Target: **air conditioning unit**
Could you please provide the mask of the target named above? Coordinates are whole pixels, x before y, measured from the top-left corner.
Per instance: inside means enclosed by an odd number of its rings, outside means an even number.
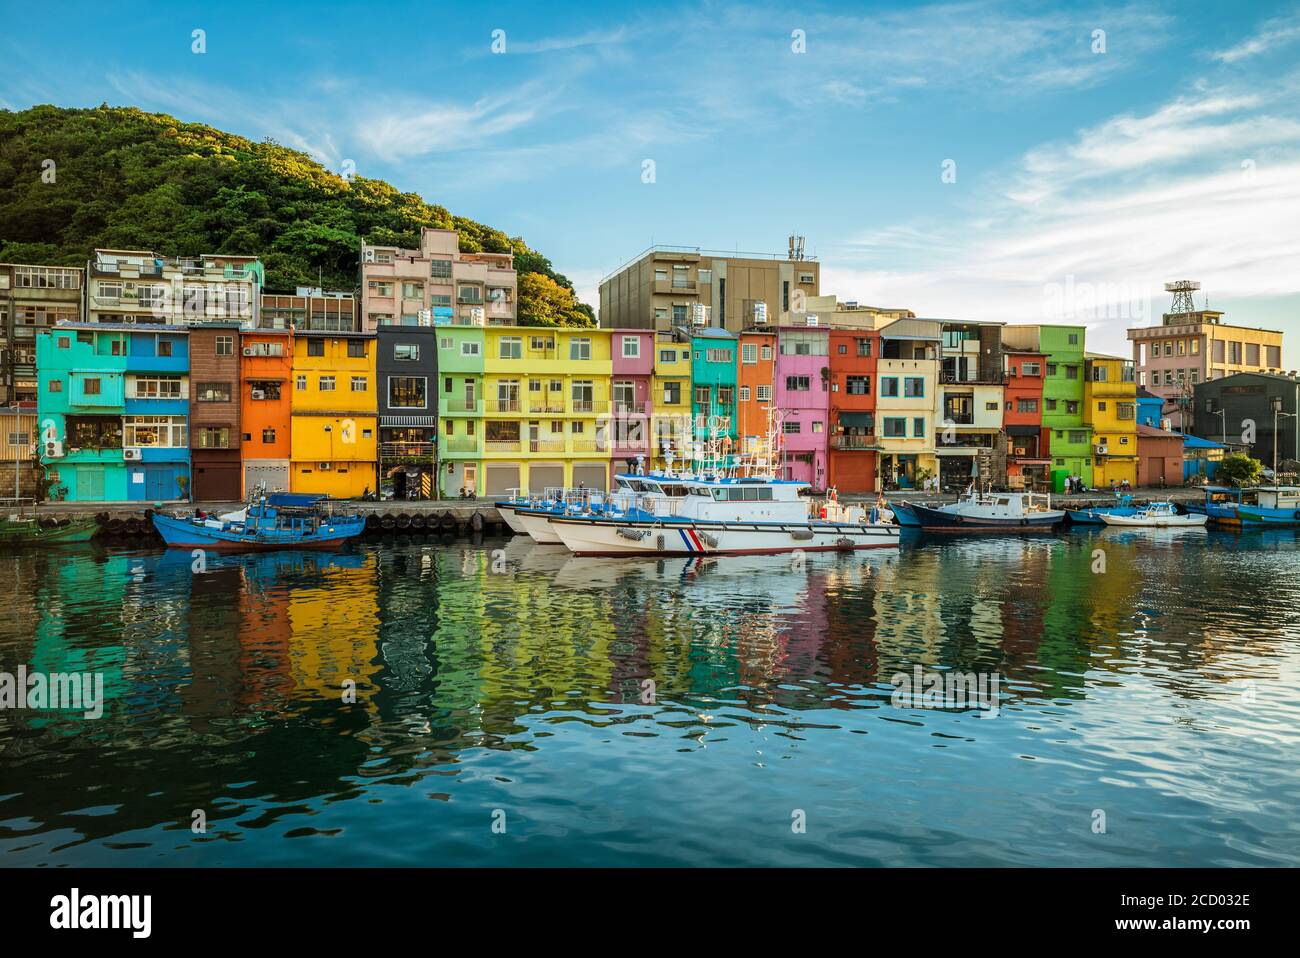
[[[819,317],[816,315],[806,315],[806,325],[808,326],[815,327],[819,325]]]
[[[142,450],[138,448],[127,447],[123,449],[124,460],[129,461],[142,461]]]
[[[44,442],[44,458],[50,459],[55,458],[60,458],[64,455],[62,442],[57,440],[53,440]]]
[[[1014,455],[1023,457],[1027,455],[1027,447],[1015,447],[1014,451]]]
[[[130,315],[126,315],[122,317],[122,322],[125,324],[136,324],[136,317]]]
[[[251,398],[254,400],[262,400],[266,398],[264,390],[251,390]]]
[[[1108,446],[1104,444],[1098,444],[1096,447],[1096,454],[1100,456],[1104,456],[1108,454]]]
[[[371,263],[375,262],[375,252],[373,248],[364,247],[362,253],[362,261]]]
[[[242,351],[243,356],[248,357],[254,356],[256,353],[254,347],[244,347]]]

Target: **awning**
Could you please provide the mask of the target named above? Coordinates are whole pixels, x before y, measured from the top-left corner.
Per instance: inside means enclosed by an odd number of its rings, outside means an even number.
[[[839,415],[839,425],[851,428],[864,428],[869,429],[874,426],[874,414],[867,412],[841,412]]]
[[[1029,437],[1038,436],[1040,432],[1040,427],[1033,425],[1016,425],[1012,424],[1005,427],[1008,435]]]

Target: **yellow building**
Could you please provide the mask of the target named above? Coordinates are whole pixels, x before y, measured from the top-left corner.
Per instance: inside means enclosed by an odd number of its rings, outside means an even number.
[[[1093,353],[1085,353],[1084,424],[1091,427],[1093,446],[1093,484],[1100,489],[1127,481],[1135,487],[1137,483],[1136,387],[1134,364],[1123,358]]]
[[[298,331],[293,340],[291,419],[291,491],[329,495],[340,498],[358,497],[376,489],[377,386],[375,333]]]
[[[907,318],[898,320],[882,328],[880,354],[876,368],[876,393],[875,434],[878,452],[877,488],[919,488],[926,479],[936,475],[939,467],[936,451],[936,414],[942,329],[939,321]]]
[[[483,365],[483,435],[480,495],[499,496],[514,488],[536,493],[559,486],[605,489],[608,484],[610,454],[603,435],[610,416],[612,363],[610,330],[594,328],[560,328],[488,326],[485,330]]]
[[[670,449],[679,460],[688,453],[692,428],[691,409],[692,363],[690,342],[677,340],[671,333],[658,333],[655,340],[654,375],[652,390],[652,466],[658,470],[669,466],[665,453]]]

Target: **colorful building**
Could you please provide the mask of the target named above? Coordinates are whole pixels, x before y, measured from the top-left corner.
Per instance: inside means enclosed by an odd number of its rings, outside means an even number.
[[[655,334],[649,330],[613,330],[611,336],[611,351],[612,367],[610,420],[603,430],[609,445],[611,480],[615,474],[650,468],[655,360]]]
[[[715,453],[725,465],[737,446],[737,415],[736,402],[738,341],[736,335],[718,327],[694,328],[691,337],[691,412],[693,420],[692,439],[697,443],[717,443]]]
[[[1048,446],[1040,451],[1051,457],[1051,481],[1055,491],[1063,491],[1066,477],[1075,475],[1091,486],[1093,479],[1093,452],[1090,430],[1084,422],[1084,367],[1085,327],[1060,325],[1004,326],[1003,346],[1040,352],[1046,355],[1043,395],[1043,430]]]
[[[1133,363],[1122,358],[1092,353],[1085,353],[1084,423],[1089,429],[1094,445],[1092,483],[1101,489],[1127,481],[1132,486],[1137,485],[1136,381]]]
[[[148,251],[95,249],[87,266],[87,321],[107,323],[158,323],[186,326],[211,321],[236,322],[246,326],[258,326],[261,288],[264,284],[264,270],[257,257],[207,254],[197,257],[167,258]]]
[[[483,367],[485,409],[483,415],[482,473],[478,493],[494,498],[516,488],[534,491],[560,486],[607,489],[611,459],[606,431],[610,423],[612,362],[610,329],[510,327],[486,328]]]
[[[688,453],[693,432],[692,351],[689,337],[681,331],[656,333],[655,339],[652,419],[652,466],[657,469],[668,468],[670,459],[678,461]]]
[[[780,418],[776,416],[775,389],[777,333],[769,328],[754,328],[742,331],[740,338],[737,403],[739,449],[755,467],[761,470],[774,468],[780,464],[777,459],[781,436],[773,433],[780,429]]]
[[[82,317],[85,270],[80,268],[10,264],[0,263],[0,405],[16,404],[35,410],[38,396],[35,343],[37,334],[60,323],[78,322]]]
[[[1137,461],[1137,485],[1145,487],[1163,487],[1180,485],[1183,481],[1184,438],[1181,434],[1138,423],[1136,427]]]
[[[1046,454],[1048,443],[1042,424],[1046,354],[1036,350],[1020,350],[1003,347],[1005,373],[1003,427],[1006,439],[1006,471],[1009,484],[1031,489],[1044,486],[1049,482],[1050,458]]]
[[[876,400],[873,386],[876,380],[880,338],[876,330],[835,327],[829,331],[830,396],[829,401],[828,484],[843,493],[868,493],[876,490]]]
[[[935,437],[935,399],[939,375],[939,361],[942,327],[938,321],[925,319],[900,319],[880,329],[880,356],[877,363],[876,415],[878,462],[877,484],[881,489],[914,488],[937,472]]]
[[[484,374],[485,329],[479,326],[438,326],[438,366],[440,383],[438,393],[438,412],[441,422],[438,437],[439,484],[441,497],[454,498],[468,492],[478,493],[480,478],[479,466],[483,456]]]
[[[438,328],[430,326],[404,326],[385,324],[378,327],[376,344],[377,353],[380,483],[398,499],[427,499],[435,496],[438,408]]]
[[[192,498],[196,501],[233,501],[241,499],[243,490],[241,459],[242,438],[241,417],[241,381],[242,361],[239,322],[206,322],[191,326],[189,340],[191,393],[189,430],[193,479]]]
[[[187,423],[190,396],[188,329],[164,325],[141,328],[129,325],[76,323],[58,326],[36,338],[39,387],[38,416],[41,426],[41,457],[55,497],[77,502],[134,501],[171,501],[189,498],[190,458]]]
[[[293,360],[292,334],[288,328],[260,328],[243,332],[241,338],[241,397],[240,410],[242,434],[240,450],[243,467],[242,494],[246,496],[260,487],[267,493],[290,491]]]
[[[294,381],[291,403],[291,462],[290,491],[330,495],[339,498],[357,497],[376,489],[377,432],[376,343],[375,333],[305,331],[294,334],[292,370]]]
[[[775,401],[782,414],[782,475],[787,479],[808,482],[814,489],[824,489],[827,484],[827,423],[830,392],[829,331],[821,328],[797,327],[778,330],[778,353],[775,366]]]
[[[1161,397],[1138,385],[1136,392],[1137,414],[1137,424],[1150,426],[1154,428],[1163,428],[1163,415],[1164,401]]]
[[[989,323],[944,321],[942,327],[941,360],[935,443],[940,488],[962,489],[978,479],[993,480],[1004,473],[1005,445],[1003,434],[1004,372],[1002,355],[1001,324]]]

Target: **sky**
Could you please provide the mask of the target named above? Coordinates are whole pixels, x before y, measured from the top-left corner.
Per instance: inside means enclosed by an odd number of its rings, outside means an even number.
[[[1225,321],[1286,331],[1285,364],[1300,369],[1300,2],[1080,4],[1045,3],[541,4],[355,3],[61,5],[59,16],[7,17],[0,39],[0,107],[130,105],[303,149],[335,171],[373,176],[526,240],[573,280],[583,300],[596,305],[599,279],[654,244],[779,253],[796,232],[822,265],[822,292],[866,304],[909,307],[922,316],[1015,322],[1084,322],[1093,350],[1130,355],[1124,329],[1156,323],[1170,300],[1163,283],[1186,278],[1203,284],[1196,303],[1225,311]]]

